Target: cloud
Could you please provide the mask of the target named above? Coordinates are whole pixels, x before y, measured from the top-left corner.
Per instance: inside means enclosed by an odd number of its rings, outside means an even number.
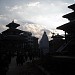
[[[46,30],[47,34],[51,36],[51,33],[49,31],[52,29],[54,29],[59,26],[67,22],[68,22],[68,20],[61,17],[64,15],[72,11],[73,10],[68,9],[68,5],[72,4],[74,1],[75,0],[10,0],[12,1],[8,0],[0,0],[0,27],[1,31],[5,29],[6,29],[5,26],[5,25],[9,23],[14,19],[17,21],[14,21],[21,24],[20,29],[24,30],[28,30],[32,32],[33,34],[34,35],[38,37],[39,37],[43,34],[43,30]]]
[[[4,15],[0,15],[0,19],[4,18]]]
[[[16,5],[13,7],[9,8],[10,10],[8,11],[13,11],[22,9],[22,6],[18,6]]]
[[[42,1],[37,0],[39,1],[34,0],[36,1],[33,0],[32,2],[30,1],[29,1],[26,3],[22,5],[20,4],[19,6],[18,4],[10,7],[7,6],[6,9],[9,11],[6,15],[11,19],[15,19],[24,20],[22,21],[27,20],[28,20],[36,23],[44,25],[48,28],[52,28],[53,25],[53,28],[57,28],[55,27],[58,26],[62,24],[63,23],[64,23],[68,21],[64,19],[65,20],[62,20],[62,16],[66,13],[70,12],[70,10],[66,7],[71,3],[68,3],[64,1],[61,0],[53,1],[52,2],[48,0],[46,1],[40,0]]]
[[[0,15],[0,19],[7,19],[5,15]]]
[[[38,7],[40,3],[41,2],[31,2],[26,5],[29,7]]]
[[[5,31],[7,29],[5,25],[0,25],[0,32]]]
[[[26,31],[32,32],[32,35],[38,38],[40,39],[38,40],[40,40],[45,30],[45,32],[46,32],[50,41],[52,35],[51,31],[53,30],[49,30],[44,27],[44,26],[38,24],[32,23],[34,24],[30,23],[31,24],[27,23],[25,24],[20,26],[19,29],[23,29],[21,30]]]

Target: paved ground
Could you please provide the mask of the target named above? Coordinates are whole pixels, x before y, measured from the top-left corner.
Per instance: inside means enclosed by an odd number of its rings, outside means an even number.
[[[16,57],[14,57],[15,58],[12,58],[10,66],[9,64],[9,69],[6,75],[45,75],[43,72],[32,63],[28,62],[24,63],[24,65],[22,67],[21,65],[19,66],[16,65]]]

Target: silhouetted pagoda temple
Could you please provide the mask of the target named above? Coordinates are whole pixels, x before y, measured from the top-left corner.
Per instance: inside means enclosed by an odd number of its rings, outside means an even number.
[[[73,10],[73,12],[65,15],[63,17],[68,19],[70,22],[67,23],[56,28],[64,31],[65,31],[65,39],[66,43],[64,47],[63,47],[61,51],[63,51],[73,55],[74,53],[75,55],[75,4],[69,6],[67,7]]]
[[[12,22],[5,26],[10,28],[2,32],[3,35],[20,35],[18,34],[23,33],[23,31],[18,29],[15,29],[20,26],[19,24],[15,23],[14,22],[13,20]]]
[[[5,51],[5,52],[9,52],[13,53],[17,51],[18,50],[24,49],[23,48],[23,46],[22,46],[25,40],[25,38],[21,36],[21,33],[25,32],[24,31],[17,29],[16,28],[21,25],[18,25],[20,24],[14,23],[14,21],[13,21],[7,25],[6,26],[6,27],[10,27],[9,28],[1,33],[2,37],[2,38],[1,42],[2,40],[1,49]]]
[[[9,28],[8,29],[0,33],[0,74],[2,75],[6,75],[7,70],[8,72],[9,66],[9,65],[11,61],[12,56],[17,56],[18,58],[18,55],[20,59],[17,59],[23,62],[22,63],[26,62],[24,60],[26,59],[22,59],[25,57],[31,56],[32,59],[33,55],[35,57],[37,57],[39,53],[38,52],[38,38],[32,36],[32,33],[27,31],[23,31],[19,29],[16,28],[20,26],[21,25],[13,22],[15,21],[13,21],[7,25],[5,26]],[[26,56],[26,53],[28,53],[28,55]],[[21,58],[22,60],[20,60]]]
[[[29,53],[31,49],[31,52],[33,47],[34,49],[34,45],[38,50],[38,39],[37,38],[32,36],[32,33],[27,31],[23,31],[19,29],[16,28],[20,26],[21,25],[13,22],[15,21],[12,21],[12,22],[6,25],[7,28],[8,26],[8,29],[2,32],[1,32],[0,36],[1,34],[0,43],[1,44],[0,51],[1,49],[3,53],[3,50],[5,52],[9,52],[13,53],[18,52],[22,52],[23,53],[28,51]],[[36,51],[37,51],[37,50],[36,49]]]

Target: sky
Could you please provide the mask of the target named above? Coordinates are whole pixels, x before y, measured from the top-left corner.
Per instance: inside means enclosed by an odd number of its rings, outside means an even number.
[[[48,36],[49,36],[50,39],[51,34],[51,30],[52,32],[54,31],[58,33],[61,33],[62,34],[61,30],[60,32],[55,30],[56,28],[57,27],[64,24],[68,22],[68,20],[64,18],[62,18],[62,16],[69,13],[73,11],[74,10],[69,9],[68,6],[74,4],[75,2],[75,0],[0,0],[0,32],[4,31],[6,28],[7,30],[6,25],[9,23],[14,20],[15,22],[20,24],[21,26],[18,28],[25,31],[29,31],[32,32],[33,35],[37,37],[40,37],[42,35],[43,31],[46,31]]]

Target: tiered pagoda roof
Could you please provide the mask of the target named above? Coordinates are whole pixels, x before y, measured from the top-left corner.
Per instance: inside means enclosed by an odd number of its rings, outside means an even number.
[[[63,48],[62,46],[61,52],[62,50],[65,51],[71,55],[75,55],[75,4],[69,6],[67,7],[74,10],[74,12],[64,15],[63,17],[68,19],[69,20],[71,21],[67,23],[58,27],[57,28],[57,29],[61,29],[61,30],[65,31],[65,38],[66,44]],[[67,31],[68,35],[66,33]]]
[[[60,35],[58,33],[57,35],[50,37],[53,38],[59,38],[60,39],[65,37]]]
[[[75,34],[75,11],[73,12],[65,15],[62,17],[69,19],[70,21],[70,22],[65,24],[58,27],[56,28],[64,31],[65,31],[69,34],[70,33],[71,34]],[[75,9],[75,4],[72,5],[67,7],[72,9],[75,10]]]
[[[74,34],[75,34],[75,21],[73,21],[68,23],[67,23],[61,26],[57,27],[57,29],[60,29],[67,32],[67,33]]]
[[[16,33],[16,35],[24,32],[24,31],[17,29],[8,29],[4,31],[3,30],[2,34],[6,34],[11,35],[9,34],[15,35]]]
[[[13,21],[7,25],[5,26],[13,29],[15,29],[19,26],[21,25],[13,22],[15,21]]]
[[[74,12],[64,15],[63,18],[66,18],[71,21],[75,19],[75,4],[68,6],[68,8],[72,9]]]
[[[26,38],[20,35],[6,35],[8,36],[4,37],[5,40],[9,40],[14,41],[12,40],[19,41],[24,41],[25,39]]]
[[[62,17],[65,18],[66,18],[71,21],[75,19],[75,12],[74,12],[67,14]]]
[[[13,22],[15,21],[12,21],[12,22],[5,26],[10,28],[2,32],[2,34],[7,35],[17,35],[24,32],[24,31],[17,29],[16,28],[21,25]]]
[[[75,12],[75,4],[71,4],[73,5],[68,6],[68,8],[73,9]]]

